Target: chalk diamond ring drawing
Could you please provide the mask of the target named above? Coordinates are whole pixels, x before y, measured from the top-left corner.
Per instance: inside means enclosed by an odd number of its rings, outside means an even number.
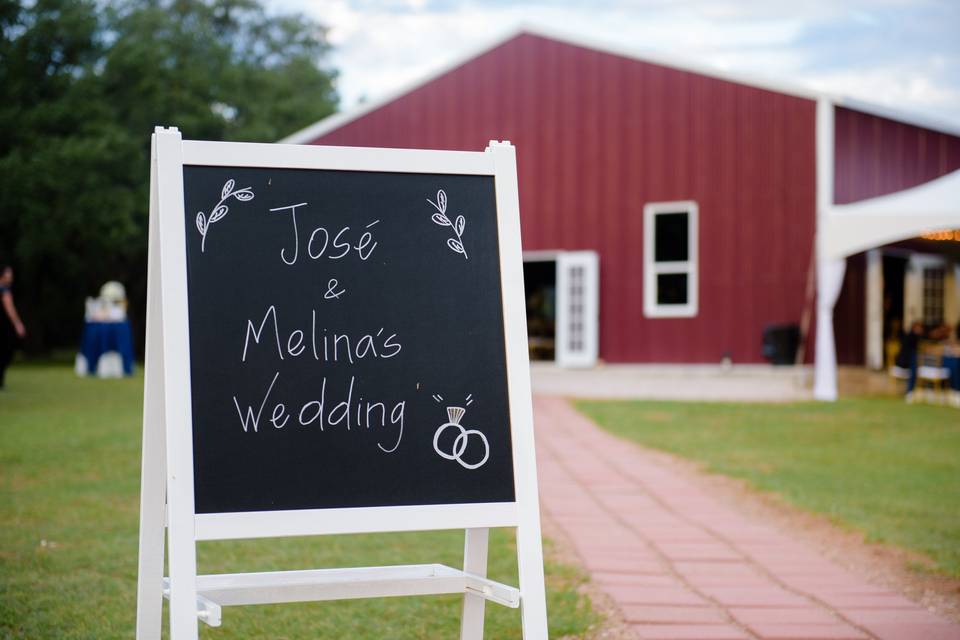
[[[467,469],[477,469],[488,461],[490,451],[487,439],[483,433],[475,429],[468,429],[463,427],[460,422],[466,410],[461,407],[447,407],[446,409],[449,421],[440,426],[435,433],[433,440],[433,447],[437,454],[448,460],[454,460]],[[484,447],[484,454],[480,462],[470,463],[463,459],[470,437],[474,435],[478,436]],[[454,428],[460,430],[454,441],[450,453],[441,450],[439,442],[441,435],[449,428]]]

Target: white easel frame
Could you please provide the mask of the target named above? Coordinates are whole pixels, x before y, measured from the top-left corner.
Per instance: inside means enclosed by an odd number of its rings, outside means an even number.
[[[448,593],[464,594],[460,640],[482,640],[485,600],[521,608],[523,637],[528,640],[548,638],[525,314],[515,149],[507,142],[491,142],[485,152],[438,151],[183,141],[177,129],[157,127],[152,138],[146,355],[142,479],[136,637],[140,640],[160,640],[162,596],[170,599],[170,640],[197,640],[199,620],[218,627],[222,606],[246,604]],[[183,167],[187,165],[230,166],[486,175],[495,177],[505,344],[516,502],[206,514],[195,514],[190,386]],[[465,529],[464,568],[460,570],[437,564],[197,576],[196,543],[202,540],[420,530]],[[488,537],[490,527],[516,527],[520,589],[486,580]],[[164,533],[168,541],[169,578],[163,578]]]

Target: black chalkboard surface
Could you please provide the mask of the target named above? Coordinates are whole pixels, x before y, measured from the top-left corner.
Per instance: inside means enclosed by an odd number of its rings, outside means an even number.
[[[197,166],[184,166],[195,504],[197,514],[323,508],[506,502],[515,500],[493,176]]]

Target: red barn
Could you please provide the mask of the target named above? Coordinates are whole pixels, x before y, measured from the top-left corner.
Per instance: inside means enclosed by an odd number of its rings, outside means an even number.
[[[312,144],[479,150],[492,139],[509,139],[517,148],[532,354],[587,365],[597,357],[607,362],[762,363],[762,335],[771,325],[802,325],[813,313],[812,283],[818,223],[831,207],[901,190],[960,169],[960,129],[796,88],[724,74],[654,57],[639,57],[604,45],[526,31],[510,36],[406,90],[317,123],[283,141]],[[956,322],[960,313],[955,242],[917,240],[884,249],[881,255],[849,257],[844,286],[836,306],[835,327],[840,362],[860,364],[883,344],[868,345],[868,305],[875,305],[877,263],[888,280],[879,285],[888,297],[885,321]],[[941,275],[939,289],[926,281],[910,288],[910,256],[933,254]]]

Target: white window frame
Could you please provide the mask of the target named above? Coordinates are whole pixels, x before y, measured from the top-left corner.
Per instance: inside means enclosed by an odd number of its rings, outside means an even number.
[[[925,300],[924,271],[929,268],[944,268],[946,277],[947,263],[943,256],[934,254],[912,253],[910,255],[904,283],[904,325],[907,329],[914,322],[918,321],[922,323],[926,321],[924,312]],[[947,305],[946,278],[944,284],[944,312],[946,315]]]
[[[644,316],[650,318],[691,318],[698,314],[699,285],[698,270],[698,230],[699,208],[695,200],[647,203],[644,207]],[[659,214],[688,213],[688,261],[655,261],[655,238],[654,233],[655,217]],[[687,274],[688,278],[687,300],[686,304],[657,304],[657,275],[675,273]]]

